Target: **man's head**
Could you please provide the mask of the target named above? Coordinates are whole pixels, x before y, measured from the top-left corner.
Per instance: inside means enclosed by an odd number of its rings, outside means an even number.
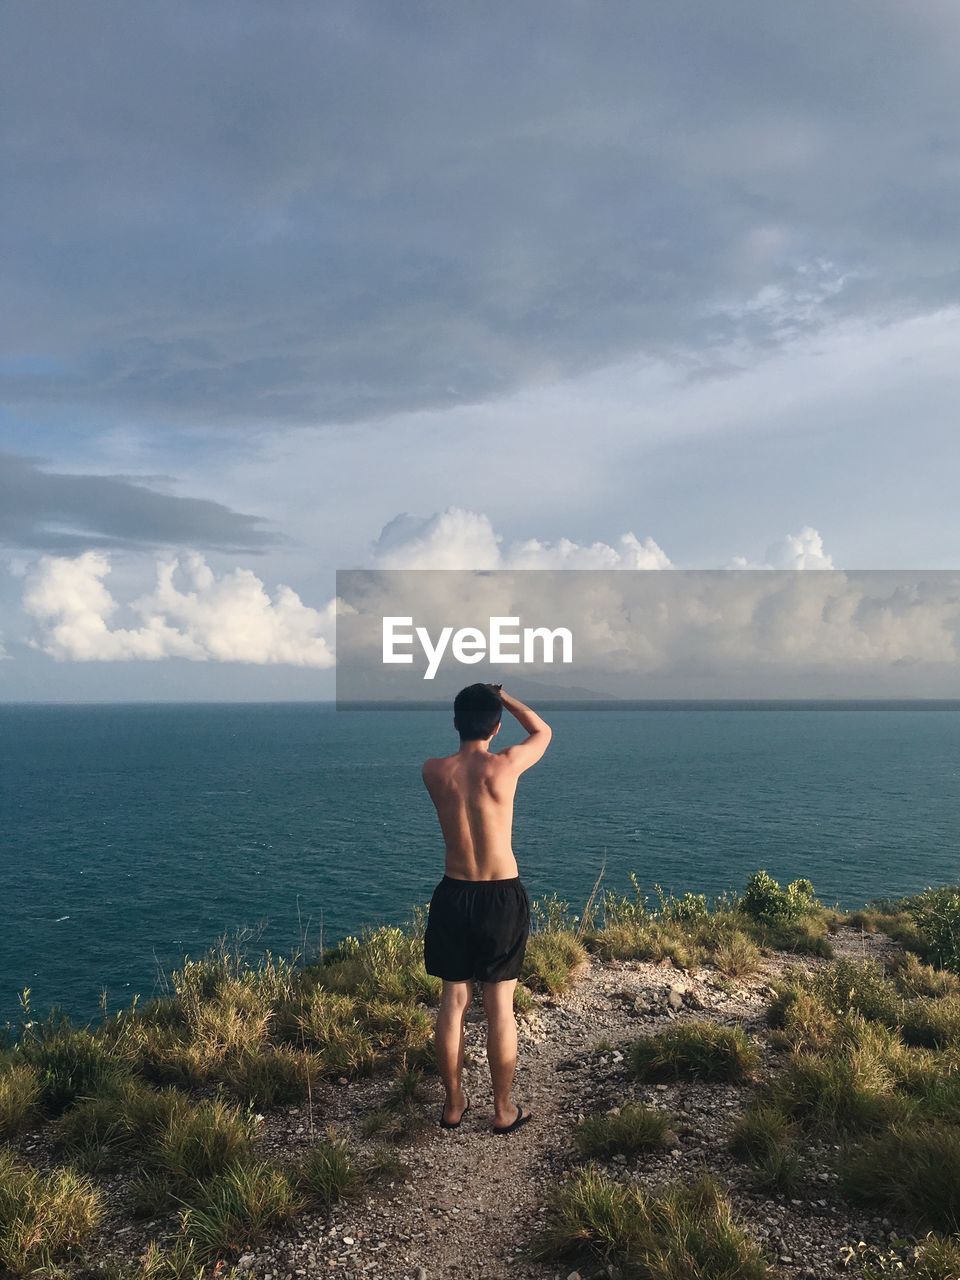
[[[454,724],[462,741],[483,740],[491,738],[500,727],[503,705],[495,686],[477,683],[462,689],[454,699]]]

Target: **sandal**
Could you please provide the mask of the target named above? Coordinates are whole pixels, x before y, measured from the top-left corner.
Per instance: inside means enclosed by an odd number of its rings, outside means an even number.
[[[456,1129],[460,1127],[464,1116],[470,1108],[469,1096],[460,1118],[455,1122],[450,1122],[444,1118],[446,1103],[442,1105],[439,1121],[440,1127],[444,1129]]]
[[[518,1114],[514,1121],[508,1126],[493,1126],[493,1132],[496,1134],[508,1134],[513,1132],[533,1118],[531,1114],[524,1111],[522,1107],[518,1104]]]

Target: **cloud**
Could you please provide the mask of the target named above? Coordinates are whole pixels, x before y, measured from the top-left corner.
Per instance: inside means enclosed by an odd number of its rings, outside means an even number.
[[[352,701],[443,695],[462,684],[466,668],[445,650],[439,673],[444,683],[424,687],[428,648],[419,637],[425,634],[436,647],[445,627],[471,627],[485,635],[493,618],[517,618],[513,629],[566,627],[572,635],[573,663],[567,666],[542,654],[508,673],[547,681],[552,689],[586,690],[622,697],[956,697],[960,692],[960,575],[954,572],[764,570],[763,571],[684,570],[659,573],[590,572],[384,573],[360,570],[339,577],[339,591],[352,610],[342,618],[338,695]],[[409,664],[385,666],[382,661],[382,617],[410,617]]]
[[[135,477],[120,475],[72,474],[41,469],[40,459],[0,452],[0,546],[70,552],[93,546],[105,548],[127,548],[137,546],[181,545],[222,550],[259,550],[288,541],[280,534],[261,527],[266,523],[261,517],[239,513],[216,501],[172,495],[149,487],[143,480],[160,481],[170,477]]]
[[[788,534],[768,548],[764,560],[754,563],[744,557],[735,557],[729,567],[737,569],[758,569],[831,570],[836,568],[831,555],[826,552],[821,534],[811,526],[804,526],[798,534]]]
[[[651,537],[640,539],[631,531],[621,535],[613,545],[598,541],[584,546],[564,537],[553,543],[534,538],[507,544],[495,531],[490,519],[481,513],[451,507],[427,518],[401,514],[385,526],[373,548],[373,563],[381,569],[665,569],[671,567],[669,557]]]
[[[139,660],[154,661],[167,658],[258,664],[285,664],[321,668],[333,666],[334,605],[318,611],[303,604],[296,592],[281,584],[271,598],[263,583],[248,569],[238,568],[217,577],[200,554],[193,552],[157,563],[155,589],[131,601],[128,608],[141,624],[127,627],[110,625],[120,608],[104,582],[112,566],[104,552],[88,551],[76,558],[43,556],[26,577],[22,609],[39,624],[40,638],[33,644],[55,659],[86,662]]]
[[[53,0],[43,7],[11,6],[0,53],[0,118],[15,122],[0,138],[8,254],[0,396],[9,405],[75,418],[79,411],[184,425],[342,422],[491,399],[642,353],[700,371],[717,366],[716,352],[737,341],[750,359],[836,319],[922,313],[960,300],[953,227],[960,187],[953,137],[960,11],[946,2],[772,5],[766,0],[646,6],[615,0],[602,10],[571,0],[521,11],[514,5],[393,8],[373,0],[290,1],[265,24],[261,0],[216,0],[194,8]],[[536,67],[517,53],[536,44]]]
[[[583,545],[564,537],[554,542],[533,538],[508,542],[497,533],[488,515],[451,506],[426,518],[401,513],[385,526],[372,549],[372,563],[379,569],[482,570],[565,569],[664,570],[678,567],[652,537],[639,538],[632,532],[623,533],[611,544],[599,541]],[[765,556],[760,562],[736,556],[727,567],[736,569],[797,570],[823,570],[836,568],[818,530],[806,525],[797,534],[787,534],[768,548]]]

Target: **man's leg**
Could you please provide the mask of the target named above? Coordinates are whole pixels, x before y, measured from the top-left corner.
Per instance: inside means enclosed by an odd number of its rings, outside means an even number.
[[[487,1022],[487,1051],[494,1095],[494,1125],[500,1128],[513,1123],[518,1118],[518,1107],[510,1100],[517,1060],[517,1033],[513,1002],[516,979],[483,984],[483,999]]]
[[[438,1068],[447,1095],[442,1116],[450,1123],[456,1123],[462,1115],[466,1105],[466,1098],[462,1086],[462,1076],[464,1045],[464,1018],[472,1000],[473,982],[455,982],[444,980],[436,1025],[436,1056]]]

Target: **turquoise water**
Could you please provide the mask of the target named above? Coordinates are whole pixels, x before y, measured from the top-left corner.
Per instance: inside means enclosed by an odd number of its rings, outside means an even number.
[[[418,775],[422,758],[455,747],[447,712],[340,711],[318,704],[248,705],[0,706],[0,877],[6,927],[0,933],[0,1022],[17,1016],[19,989],[31,986],[36,1013],[55,1003],[80,1016],[94,1014],[101,986],[113,1005],[156,991],[156,974],[239,926],[260,928],[261,945],[288,952],[306,929],[310,943],[330,941],[366,923],[405,920],[412,904],[426,900],[442,870],[442,852],[430,804]],[[901,893],[960,878],[960,713],[955,709],[682,709],[550,712],[556,736],[544,762],[520,780],[514,847],[531,896],[551,891],[581,902],[605,861],[607,885],[625,888],[632,869],[645,885],[713,892],[741,884],[760,865],[782,880],[807,874],[825,899],[852,906],[877,893]]]

